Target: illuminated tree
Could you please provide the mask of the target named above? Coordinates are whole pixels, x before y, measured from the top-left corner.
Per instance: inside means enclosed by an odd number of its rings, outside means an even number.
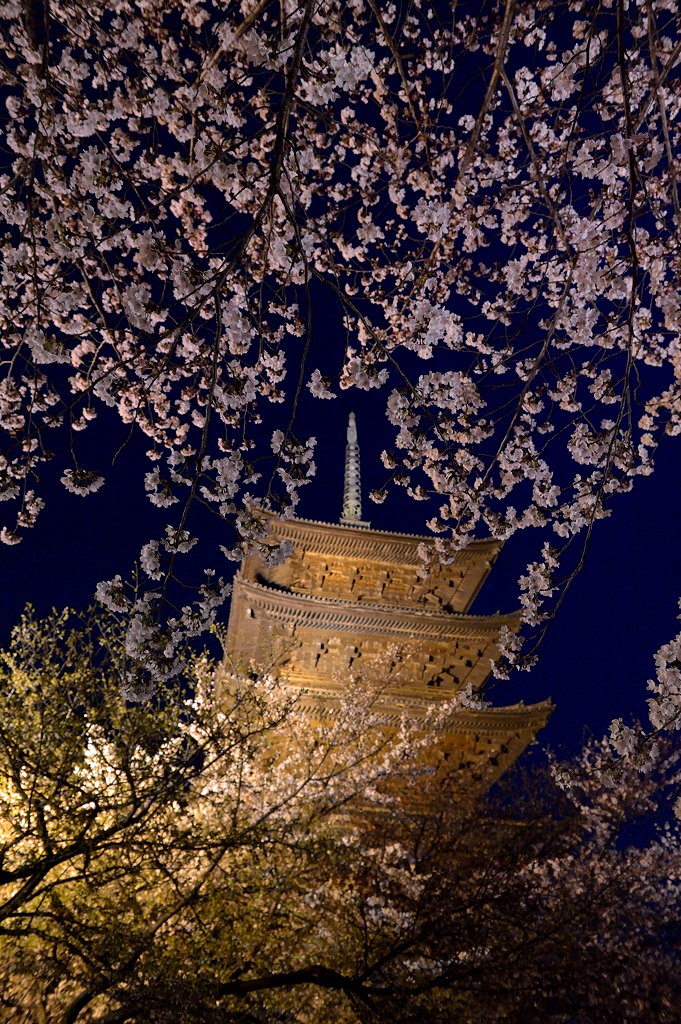
[[[153,703],[125,705],[119,685],[137,667],[126,655],[117,623],[99,614],[75,623],[66,616],[24,621],[2,661],[0,679],[0,1020],[24,1024],[250,1022],[542,1022],[672,1022],[678,1017],[681,836],[670,824],[638,847],[627,847],[626,828],[647,815],[664,819],[680,788],[675,752],[670,743],[645,778],[624,768],[620,787],[606,787],[591,773],[565,795],[542,773],[531,773],[485,801],[467,799],[462,780],[424,773],[410,728],[386,740],[370,679],[352,689],[338,717],[315,723],[271,680],[214,670],[202,657],[177,685],[166,684]],[[585,749],[580,764],[588,768],[603,752],[596,746]]]

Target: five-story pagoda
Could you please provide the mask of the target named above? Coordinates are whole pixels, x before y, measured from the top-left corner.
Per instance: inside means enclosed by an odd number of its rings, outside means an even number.
[[[468,687],[475,693],[484,684],[499,653],[496,643],[501,626],[518,629],[519,614],[480,616],[467,613],[499,553],[500,541],[475,540],[457,555],[456,562],[422,579],[419,545],[433,543],[429,538],[372,529],[362,518],[359,451],[355,418],[351,412],[347,434],[343,511],[338,525],[295,518],[286,521],[272,520],[271,542],[289,541],[294,551],[283,564],[268,568],[256,555],[247,556],[235,578],[228,630],[228,647],[235,660],[270,667],[287,685],[304,691],[301,697],[312,713],[322,707],[333,714],[349,673],[371,673],[372,664],[385,666],[387,653],[398,648],[402,653],[399,682],[384,689],[384,713],[397,724],[404,713],[421,717],[432,702],[445,699]],[[553,708],[550,699],[537,705],[458,710],[450,717],[442,747],[434,753],[437,758],[489,782],[510,765],[544,726]]]

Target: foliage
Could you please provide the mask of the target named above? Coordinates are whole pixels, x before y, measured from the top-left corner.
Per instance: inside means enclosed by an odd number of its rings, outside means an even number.
[[[664,814],[678,793],[677,753],[668,742],[653,771],[642,778],[625,770],[620,787],[608,788],[592,774],[567,793],[556,790],[543,769],[507,782],[506,789],[483,801],[469,799],[461,779],[422,771],[417,736],[406,728],[387,743],[370,680],[357,680],[337,717],[314,722],[273,680],[232,673],[222,678],[204,657],[196,660],[184,679],[165,686],[155,703],[127,705],[120,695],[119,674],[129,668],[120,631],[112,619],[99,614],[75,623],[65,614],[40,622],[25,617],[2,661],[0,692],[0,1019],[16,1024],[252,1022],[542,1022],[671,1022],[677,1018],[681,984],[679,972],[680,837],[670,824],[638,849],[623,844],[621,831],[644,815]]]

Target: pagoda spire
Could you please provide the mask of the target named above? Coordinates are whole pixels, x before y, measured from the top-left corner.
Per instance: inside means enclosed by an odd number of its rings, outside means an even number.
[[[361,494],[360,454],[358,442],[356,422],[354,412],[350,412],[347,430],[347,444],[345,452],[345,465],[343,507],[340,523],[346,525],[369,527],[371,523],[362,521]]]

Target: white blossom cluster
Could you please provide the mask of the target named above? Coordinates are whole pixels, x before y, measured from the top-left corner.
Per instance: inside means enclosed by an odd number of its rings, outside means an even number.
[[[418,501],[435,501],[427,523],[438,539],[429,556],[451,561],[476,532],[506,539],[518,530],[550,528],[565,546],[609,513],[608,500],[651,471],[660,437],[681,434],[681,300],[678,178],[681,171],[681,14],[677,0],[508,2],[494,14],[445,15],[442,5],[420,0],[402,11],[365,0],[306,0],[297,5],[236,5],[226,0],[95,0],[85,9],[69,0],[50,2],[44,39],[17,0],[0,4],[5,167],[0,168],[0,352],[0,498],[11,517],[1,527],[0,540],[16,545],[43,506],[31,483],[55,447],[44,433],[65,430],[71,439],[62,484],[83,497],[103,486],[101,468],[73,466],[79,431],[98,429],[97,408],[104,405],[150,440],[144,483],[150,502],[176,518],[143,550],[142,570],[162,593],[172,559],[183,552],[191,503],[203,502],[237,533],[229,557],[257,548],[266,556],[266,513],[292,514],[300,488],[314,476],[314,439],[297,440],[284,402],[303,392],[323,401],[352,386],[376,395],[395,431],[395,451],[384,453],[389,479],[372,494],[380,502],[393,484]],[[562,589],[558,552],[532,564],[521,582],[524,619],[536,627]],[[348,339],[341,364],[331,366],[306,298],[311,281],[332,295]],[[257,430],[267,405],[283,412],[272,443]],[[477,64],[483,88],[475,96],[457,70]],[[292,359],[298,384],[283,390]],[[184,630],[211,616],[189,614]],[[100,464],[110,458],[103,433]]]
[[[656,680],[648,680],[648,688],[655,695],[648,700],[650,722],[655,729],[672,728],[677,730],[681,728],[681,632],[671,642],[662,646],[655,655]]]

